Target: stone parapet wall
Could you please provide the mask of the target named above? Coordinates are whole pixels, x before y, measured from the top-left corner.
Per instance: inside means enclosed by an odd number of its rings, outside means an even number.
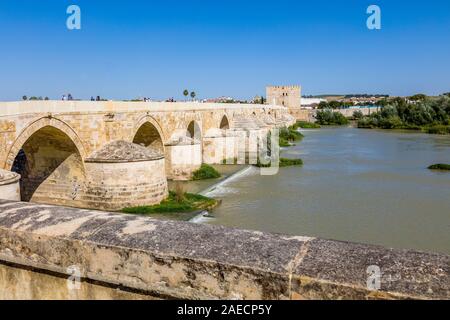
[[[0,290],[2,298],[103,298],[137,298],[244,299],[450,299],[450,256],[407,250],[397,250],[374,246],[298,236],[290,236],[173,221],[163,221],[135,216],[7,201],[0,201]],[[81,283],[79,290],[68,291],[66,280],[75,268],[80,271]],[[380,272],[379,279],[373,278],[370,272],[378,267]]]

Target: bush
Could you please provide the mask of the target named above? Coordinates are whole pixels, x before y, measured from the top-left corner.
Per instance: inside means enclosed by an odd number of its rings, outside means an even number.
[[[285,128],[281,128],[279,132],[279,146],[282,147],[287,147],[292,146],[293,142],[299,141],[303,139],[303,134],[298,131],[297,130],[294,126],[290,126],[292,127]],[[270,134],[267,138],[269,142],[270,140]]]
[[[428,169],[433,170],[443,170],[450,171],[450,164],[434,164],[436,165],[432,165],[428,167]]]
[[[193,180],[201,180],[218,178],[221,176],[219,172],[214,168],[211,166],[206,164],[202,164],[200,168],[193,173]]]
[[[344,115],[339,112],[333,112],[332,110],[326,109],[328,110],[324,110],[318,111],[316,115],[317,123],[321,125],[345,125],[349,123],[349,121]]]
[[[362,119],[364,116],[362,112],[358,110],[356,111],[354,111],[353,114],[352,118],[356,120]]]

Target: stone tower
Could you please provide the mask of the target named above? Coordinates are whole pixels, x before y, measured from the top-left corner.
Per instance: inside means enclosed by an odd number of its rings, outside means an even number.
[[[287,107],[289,109],[299,109],[301,105],[301,86],[267,86],[266,89],[266,94],[267,104],[272,105],[278,105]]]
[[[290,86],[270,86],[266,87],[266,103],[270,105],[275,105],[284,106],[288,108],[291,115],[298,119],[302,119],[305,117],[304,110],[301,110],[301,86],[295,85]]]

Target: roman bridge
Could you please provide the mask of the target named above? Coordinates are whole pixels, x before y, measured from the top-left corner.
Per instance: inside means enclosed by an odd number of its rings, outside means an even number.
[[[291,124],[294,120],[286,108],[279,106],[248,104],[216,104],[189,102],[128,102],[106,101],[95,102],[85,101],[25,101],[0,103],[0,169],[6,182],[0,181],[0,188],[9,186],[8,194],[14,193],[11,187],[19,178],[12,171],[20,175],[20,199],[26,201],[108,210],[116,210],[126,206],[159,203],[167,194],[167,179],[188,180],[193,171],[198,169],[202,162],[211,164],[234,161],[243,152],[250,152],[249,139],[253,136],[260,136],[272,128]]]

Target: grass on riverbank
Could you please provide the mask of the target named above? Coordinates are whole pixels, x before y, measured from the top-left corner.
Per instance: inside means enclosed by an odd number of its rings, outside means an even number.
[[[428,167],[428,169],[433,170],[441,170],[450,171],[450,164],[434,164],[436,165],[432,165]]]
[[[318,129],[322,127],[319,124],[311,122],[303,121],[298,121],[291,127],[295,130],[300,129],[298,128],[307,129]]]
[[[292,127],[284,128],[280,129],[279,134],[279,146],[282,147],[287,147],[292,146],[294,142],[300,141],[304,138],[303,134],[296,130],[299,128],[294,128],[294,126],[290,126]]]
[[[221,174],[213,167],[207,164],[202,164],[200,168],[193,173],[193,175],[192,179],[195,180],[200,180],[211,179],[220,178]]]
[[[201,195],[188,193],[184,193],[181,197],[177,192],[169,191],[169,197],[165,200],[163,200],[160,204],[151,206],[142,206],[125,208],[121,211],[124,213],[135,214],[148,215],[152,214],[169,213],[181,213],[197,211],[204,210],[210,210],[219,204],[218,200],[206,197]]]
[[[294,159],[284,158],[280,158],[279,161],[279,167],[301,166],[303,165],[303,160],[301,159]],[[272,167],[272,164],[263,164],[258,160],[257,164],[255,166],[262,168]]]
[[[422,130],[423,131],[430,134],[434,134],[445,135],[450,134],[450,125],[434,125],[436,126],[431,126],[423,127]]]

